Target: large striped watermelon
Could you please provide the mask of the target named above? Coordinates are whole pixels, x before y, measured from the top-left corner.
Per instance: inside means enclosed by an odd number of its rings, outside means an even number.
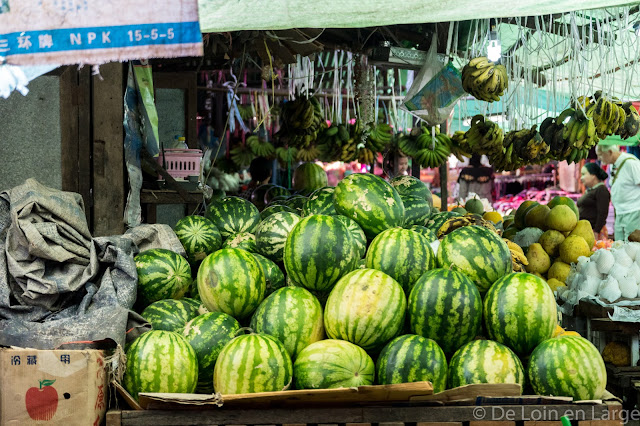
[[[378,384],[389,384],[406,383],[422,381],[430,381],[433,386],[434,393],[440,392],[446,389],[447,375],[447,361],[444,353],[435,341],[421,336],[409,335],[401,335],[389,342],[383,349],[376,363],[376,375]]]
[[[226,313],[238,319],[249,317],[262,301],[266,290],[265,278],[260,266],[251,253],[241,249],[221,249],[205,258],[198,271],[197,280],[198,292],[206,308],[210,311],[217,311]]]
[[[404,219],[403,223],[405,227],[412,225],[423,225],[427,222],[431,215],[431,208],[426,200],[420,197],[409,195],[400,195],[405,209]]]
[[[413,225],[409,226],[406,226],[406,228],[418,233],[425,237],[429,242],[430,243],[436,240],[437,240],[436,232],[424,226],[418,225]]]
[[[341,339],[356,344],[366,350],[381,348],[402,329],[406,307],[406,299],[401,286],[390,276],[380,271],[371,269],[358,269],[341,278],[330,293],[325,308],[324,322],[327,336],[334,339]]]
[[[283,260],[284,248],[289,234],[294,227],[300,220],[300,216],[294,213],[283,211],[271,215],[261,222],[256,231],[256,246],[259,253],[268,258],[276,262],[280,262]]]
[[[369,173],[350,174],[338,183],[335,192],[335,208],[338,213],[353,219],[358,223],[368,237],[372,239],[378,234],[386,229],[402,225],[404,220],[404,208],[401,198],[394,188],[381,178]]]
[[[284,274],[278,265],[269,259],[257,253],[253,253],[254,256],[261,268],[265,277],[266,284],[265,297],[269,295],[278,289],[286,285]]]
[[[315,190],[309,197],[303,208],[303,216],[307,216],[315,214],[330,215],[335,215],[336,213],[334,205],[334,197],[335,187],[325,187]]]
[[[432,231],[437,234],[438,229],[443,225],[445,221],[452,217],[456,217],[463,216],[459,213],[455,212],[444,211],[446,212],[441,212],[434,214],[432,214],[425,224],[426,227]]]
[[[217,228],[224,239],[232,235],[242,232],[254,233],[255,229],[260,221],[260,211],[249,201],[239,197],[228,197],[219,200],[209,205],[205,216],[212,221]]]
[[[237,248],[245,250],[253,253],[257,252],[257,246],[256,239],[255,235],[247,232],[241,232],[234,235],[229,236],[222,245],[222,248]]]
[[[588,400],[601,399],[607,383],[607,372],[602,358],[596,347],[589,341],[581,337],[568,335],[546,340],[536,347],[530,357],[527,369],[528,378],[536,394],[571,397],[575,400]]]
[[[376,269],[386,273],[402,285],[405,292],[408,295],[415,281],[426,272],[435,267],[435,256],[426,238],[411,230],[399,228],[391,228],[382,232],[375,237],[369,246],[366,256],[366,268]]]
[[[482,318],[482,302],[479,291],[470,279],[463,274],[453,270],[437,268],[426,273],[417,280],[408,298],[408,309],[411,332],[435,340],[447,355],[451,355],[463,345],[475,338],[480,333]]]
[[[141,316],[149,322],[154,330],[179,331],[184,327],[186,323],[198,315],[198,306],[190,300],[185,299],[178,300],[172,299],[167,299],[154,302],[148,306],[141,312]]]
[[[307,197],[300,195],[295,195],[290,197],[284,201],[284,205],[288,207],[293,209],[298,215],[303,216],[303,211],[305,206],[308,201]]]
[[[292,381],[292,362],[284,346],[274,337],[264,334],[250,334],[237,337],[225,346],[219,355],[214,370],[214,390],[224,395],[229,394],[254,393],[259,392],[280,391],[288,389]]]
[[[283,258],[285,270],[293,281],[310,290],[329,291],[340,277],[354,269],[358,260],[353,236],[343,223],[331,216],[321,215],[313,215],[302,219],[290,232],[285,245]]]
[[[327,174],[322,167],[314,163],[302,163],[295,169],[292,180],[292,185],[295,192],[305,195],[311,194],[314,191],[327,186],[328,182]]]
[[[283,343],[292,359],[295,360],[300,351],[310,344],[324,338],[324,332],[322,308],[316,298],[306,289],[299,287],[284,287],[274,292],[263,301],[252,316],[250,327],[253,331],[271,335]]]
[[[397,191],[401,196],[416,196],[426,200],[430,208],[433,206],[433,199],[430,191],[426,184],[416,177],[408,175],[395,177],[389,182]]]
[[[488,291],[484,299],[484,316],[486,329],[490,338],[508,346],[520,355],[526,356],[541,342],[551,337],[557,323],[557,309],[554,294],[544,279],[528,273],[511,273],[495,282]]]
[[[464,345],[454,354],[449,363],[448,378],[449,387],[457,387],[470,384],[485,383],[513,383],[524,385],[525,376],[522,364],[519,358],[506,346],[490,340],[474,340]]]
[[[137,400],[140,392],[180,393],[191,393],[195,391],[198,377],[198,363],[195,351],[183,336],[175,332],[160,330],[153,330],[143,334],[132,343],[126,354],[127,360],[123,384],[126,390]]]
[[[199,369],[198,378],[197,391],[201,393],[213,393],[213,373],[215,364],[218,357],[224,346],[232,340],[236,336],[240,329],[240,325],[233,317],[221,312],[210,312],[196,317],[187,323],[182,331],[182,334],[193,348],[197,356]]]
[[[293,213],[297,215],[297,211],[291,208],[284,205],[276,204],[265,208],[260,214],[262,220],[266,219],[266,218],[275,213],[282,211]]]
[[[179,220],[175,226],[174,231],[185,249],[189,261],[192,265],[202,260],[209,254],[219,249],[222,242],[222,237],[216,226],[208,219],[202,216],[193,215],[187,216]]]
[[[505,242],[495,233],[483,227],[473,225],[459,228],[443,237],[439,246],[437,254],[437,261],[438,267],[449,268],[463,272],[477,285],[481,293],[486,292],[492,284],[500,278],[513,271],[510,252]]]
[[[264,199],[266,205],[270,204],[275,198],[280,197],[286,198],[291,195],[289,190],[281,186],[275,186],[268,189],[265,194]]]
[[[354,220],[342,215],[335,215],[334,217],[343,223],[351,233],[354,238],[356,249],[356,254],[359,259],[364,258],[367,248],[367,240],[365,235],[362,229]]]
[[[374,381],[375,367],[373,360],[362,348],[344,340],[336,340],[328,339],[313,343],[301,351],[294,364],[294,376],[297,389],[316,389],[349,388],[361,386],[372,385]]]
[[[165,249],[150,249],[140,253],[134,258],[138,276],[138,303],[146,306],[156,301],[166,299],[179,299],[183,297],[188,290],[192,281],[191,274],[191,269],[187,260],[175,252]]]

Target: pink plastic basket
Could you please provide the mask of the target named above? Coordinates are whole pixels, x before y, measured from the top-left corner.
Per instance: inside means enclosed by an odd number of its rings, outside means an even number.
[[[200,166],[202,155],[202,151],[198,149],[164,149],[164,166],[169,174],[175,179],[184,179],[190,176],[198,176],[200,173]],[[161,151],[156,159],[159,164],[163,166],[163,154]],[[157,180],[164,180],[160,174]]]

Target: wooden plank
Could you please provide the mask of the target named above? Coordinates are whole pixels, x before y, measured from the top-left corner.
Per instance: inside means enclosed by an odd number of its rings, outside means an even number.
[[[141,191],[140,198],[141,204],[184,204],[185,202],[183,198],[175,191],[169,190],[154,190],[144,189]],[[190,204],[197,204],[201,202],[203,197],[202,193],[198,191],[191,191],[186,193]]]
[[[105,418],[106,422],[106,426],[121,426],[121,411],[119,410],[109,410],[106,414]]]
[[[522,391],[520,385],[516,384],[473,384],[446,390],[435,394],[412,397],[410,401],[436,401],[447,402],[472,399],[475,400],[478,396],[489,397],[505,397],[517,395],[521,395]]]
[[[621,426],[625,423],[621,420],[588,420],[586,421],[579,421],[578,424],[580,426]]]
[[[126,196],[125,190],[123,128],[122,119],[124,113],[123,100],[123,67],[121,63],[111,63],[100,66],[101,79],[98,75],[93,77],[93,100],[92,104],[93,116],[93,189],[94,206],[93,213],[94,223],[92,235],[97,236],[116,235],[124,233],[124,224],[123,220]]]
[[[416,426],[462,426],[462,422],[418,422],[417,421]]]
[[[591,321],[591,326],[593,331],[616,332],[631,335],[637,335],[640,331],[640,323],[621,322],[613,321],[608,318],[593,318]]]
[[[91,169],[92,163],[91,157],[92,153],[91,126],[91,67],[85,66],[77,71],[78,75],[78,149],[78,161],[77,165],[78,175],[78,191],[84,200],[87,213],[87,218],[89,229],[93,229],[93,214],[92,216],[93,204],[92,188],[93,186]]]
[[[60,118],[61,140],[61,172],[62,176],[61,185],[62,190],[67,191],[78,192],[78,178],[77,174],[79,133],[78,132],[78,114],[77,91],[77,73],[74,66],[63,67],[60,77]]]
[[[561,426],[563,422],[559,421],[525,421],[522,426]]]
[[[515,421],[470,421],[468,426],[515,426]]]

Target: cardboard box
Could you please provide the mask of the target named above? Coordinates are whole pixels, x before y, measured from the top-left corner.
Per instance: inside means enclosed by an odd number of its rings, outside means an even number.
[[[45,350],[0,348],[0,425],[62,424],[66,426],[77,425],[99,425],[104,417],[107,406],[106,395],[108,391],[106,366],[102,350]]]

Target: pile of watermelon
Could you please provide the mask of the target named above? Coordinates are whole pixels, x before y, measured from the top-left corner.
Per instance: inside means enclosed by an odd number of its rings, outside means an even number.
[[[140,253],[136,258],[139,280],[138,306],[154,329],[138,338],[128,349],[124,385],[135,398],[141,392],[218,392],[226,394],[430,381],[435,392],[472,383],[517,383],[541,395],[569,396],[579,400],[600,398],[606,384],[605,366],[596,348],[587,340],[574,336],[553,337],[558,322],[554,295],[545,281],[533,274],[512,272],[508,246],[495,232],[479,226],[465,226],[436,239],[438,229],[453,213],[433,211],[429,189],[417,179],[405,176],[388,182],[371,174],[352,174],[333,187],[305,188],[296,194],[272,185],[251,202],[237,197],[220,198],[211,203],[203,216],[186,216],[174,228],[188,256],[159,249]],[[320,176],[308,176],[298,182],[327,182]],[[317,173],[317,168],[305,167],[304,173]]]

